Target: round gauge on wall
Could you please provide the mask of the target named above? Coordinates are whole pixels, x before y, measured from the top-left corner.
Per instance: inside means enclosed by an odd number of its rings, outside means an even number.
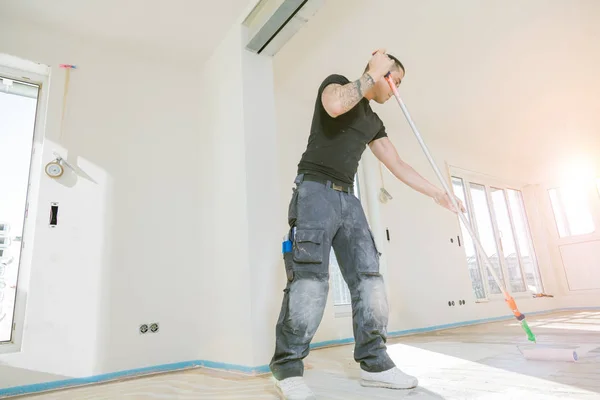
[[[52,178],[57,178],[61,176],[64,172],[64,170],[61,164],[57,161],[53,161],[49,163],[45,166],[45,171],[48,176]]]

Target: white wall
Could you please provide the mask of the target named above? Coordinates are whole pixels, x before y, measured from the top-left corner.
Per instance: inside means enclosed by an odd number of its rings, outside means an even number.
[[[279,271],[281,235],[276,214],[278,203],[276,180],[276,145],[271,58],[256,58],[242,50],[242,29],[234,26],[202,69],[193,65],[183,68],[171,60],[145,59],[125,48],[115,49],[94,41],[82,43],[71,36],[42,31],[23,22],[2,24],[3,38],[20,38],[0,41],[0,51],[52,66],[52,82],[44,158],[49,162],[51,150],[61,150],[97,182],[69,177],[59,183],[43,178],[39,203],[60,202],[60,228],[49,230],[42,211],[38,221],[23,353],[0,357],[1,361],[11,365],[74,376],[83,376],[173,362],[200,359],[249,367],[267,364],[274,342],[271,338],[254,345],[254,338],[272,336],[280,300],[273,302],[263,285],[271,286]],[[58,146],[64,74],[58,63],[77,64],[71,76],[63,146]],[[160,334],[140,336],[136,330],[140,323],[156,321],[161,322]]]
[[[299,159],[306,145],[317,86],[329,73],[343,73],[353,80],[359,76],[374,49],[384,47],[405,62],[407,74],[400,91],[413,118],[441,169],[448,164],[506,179],[529,183],[539,182],[556,171],[549,164],[559,168],[577,154],[600,155],[598,136],[593,127],[599,126],[597,93],[600,83],[591,66],[598,64],[600,27],[594,22],[600,12],[600,4],[590,0],[574,1],[542,0],[516,4],[471,1],[445,2],[431,0],[416,2],[370,2],[368,6],[357,1],[328,1],[321,11],[274,59],[282,189],[289,187]],[[448,241],[460,233],[457,218],[386,174],[385,183],[395,200],[381,207],[383,227],[390,228],[391,242],[385,244],[387,278],[391,308],[390,332],[509,314],[503,300],[475,305],[462,249]],[[383,120],[402,157],[432,182],[439,184],[394,99],[387,104],[373,107]],[[324,340],[351,337],[351,320],[334,319],[332,306],[328,305],[325,318],[315,340]],[[559,275],[538,228],[535,232],[543,278],[553,290]],[[518,303],[524,313],[568,305],[559,294],[555,299],[521,299]],[[467,299],[467,306],[448,308],[447,300]],[[531,214],[538,205],[528,200]],[[282,199],[288,200],[289,192],[281,190]]]
[[[287,204],[280,201],[278,175],[278,142],[272,60],[272,57],[256,55],[247,51],[242,51],[244,114],[246,137],[246,161],[248,222],[249,266],[251,273],[250,285],[252,289],[252,325],[254,358],[251,365],[258,366],[268,364],[275,346],[275,324],[279,313],[283,295],[281,283],[286,279],[282,264],[281,243],[284,234],[289,227],[286,219],[280,217],[287,212]],[[264,288],[277,288],[279,296],[274,296],[271,291]]]
[[[199,331],[206,330],[198,316],[207,304],[202,297],[203,275],[212,258],[203,256],[210,248],[214,232],[204,228],[206,210],[211,200],[207,195],[212,160],[200,127],[201,95],[198,69],[168,60],[160,61],[139,58],[132,49],[105,46],[100,42],[40,30],[34,25],[12,20],[0,22],[0,51],[51,66],[51,88],[43,158],[45,163],[53,158],[51,151],[57,150],[95,180],[69,176],[57,182],[42,176],[30,285],[28,289],[28,305],[22,353],[0,356],[0,363],[70,376],[85,376],[117,370],[199,358],[202,343],[198,341]],[[64,132],[60,139],[60,117],[65,73],[57,67],[60,62],[78,65],[71,76]],[[51,231],[46,224],[49,202],[60,202],[59,226]],[[161,323],[160,334],[140,336],[137,330],[140,323]]]
[[[279,198],[277,134],[276,130],[272,64],[270,57],[256,55],[243,49],[246,32],[241,26],[233,26],[203,70],[204,90],[211,95],[204,98],[203,132],[211,136],[213,141],[214,172],[212,190],[214,198],[210,211],[215,224],[214,240],[213,281],[207,281],[206,293],[213,292],[208,303],[214,307],[205,311],[201,321],[214,330],[201,333],[201,342],[208,344],[201,358],[254,367],[267,365],[274,349],[275,325],[282,299],[285,276],[281,254],[281,241],[287,227],[284,215],[287,207]],[[218,327],[219,333],[215,336],[214,327]]]
[[[206,303],[196,313],[202,327],[197,342],[207,344],[201,353],[203,359],[252,366],[252,336],[247,333],[252,321],[250,297],[252,288],[249,284],[250,276],[248,265],[248,232],[246,164],[246,137],[243,108],[241,34],[239,28],[232,28],[206,65],[202,73],[203,84],[202,107],[202,133],[209,141],[201,144],[209,151],[204,155],[211,160],[210,167],[203,169],[209,179],[201,190],[212,198],[203,213],[202,227],[210,227],[210,241],[212,250],[208,253],[208,262],[204,267],[202,289],[206,296]]]
[[[88,48],[79,47],[72,37],[38,31],[28,24],[2,25],[6,32],[23,39],[23,43],[0,42],[0,50],[52,66],[52,86],[45,149],[46,163],[57,146],[63,78],[56,64],[68,62],[78,66],[71,74],[64,146],[70,158],[97,182],[69,177],[59,183],[43,178],[39,203],[60,202],[60,227],[50,231],[41,212],[38,223],[23,353],[0,357],[9,365],[73,376],[84,376],[146,366],[199,359],[249,368],[267,364],[274,347],[274,327],[281,301],[280,295],[274,299],[270,290],[286,278],[281,263],[281,242],[286,222],[278,217],[286,207],[279,203],[277,172],[277,143],[271,58],[252,55],[242,49],[244,33],[239,25],[232,27],[205,65],[185,68],[125,54],[127,49],[107,50],[99,42]],[[138,324],[160,321],[160,334],[138,335]]]

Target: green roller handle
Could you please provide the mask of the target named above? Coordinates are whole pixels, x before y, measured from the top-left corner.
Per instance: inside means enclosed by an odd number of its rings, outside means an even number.
[[[529,341],[536,342],[536,338],[532,331],[531,330],[526,320],[524,318],[521,322],[521,326],[527,335]]]

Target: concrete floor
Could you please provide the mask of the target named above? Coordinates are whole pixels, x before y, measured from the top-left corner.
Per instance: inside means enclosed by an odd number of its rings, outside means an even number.
[[[600,312],[577,312],[555,314],[529,318],[530,323],[540,342],[574,345],[586,345],[589,352],[576,363],[539,361],[526,361],[520,354],[515,344],[528,344],[519,326],[512,321],[493,323],[393,339],[389,341],[389,353],[401,368],[420,378],[420,387],[410,391],[362,388],[358,382],[358,368],[352,357],[352,345],[341,346],[313,351],[306,360],[306,379],[320,399],[450,399],[504,400],[513,399],[600,399]],[[197,369],[32,396],[26,398],[43,400],[74,399],[82,400],[113,399],[277,399],[270,376],[249,377],[202,369]]]

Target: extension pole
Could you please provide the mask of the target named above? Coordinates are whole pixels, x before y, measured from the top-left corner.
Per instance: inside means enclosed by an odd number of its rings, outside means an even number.
[[[516,319],[520,322],[522,327],[528,336],[528,340],[535,342],[535,337],[528,325],[525,319],[525,315],[520,313],[516,305],[514,298],[509,294],[501,283],[483,247],[472,229],[470,224],[459,208],[455,198],[447,183],[436,164],[412,119],[404,103],[401,98],[390,73],[388,73],[385,78],[393,92],[395,97],[405,116],[416,138],[430,163],[456,211],[472,239],[485,262],[496,284],[500,289],[508,305]]]

